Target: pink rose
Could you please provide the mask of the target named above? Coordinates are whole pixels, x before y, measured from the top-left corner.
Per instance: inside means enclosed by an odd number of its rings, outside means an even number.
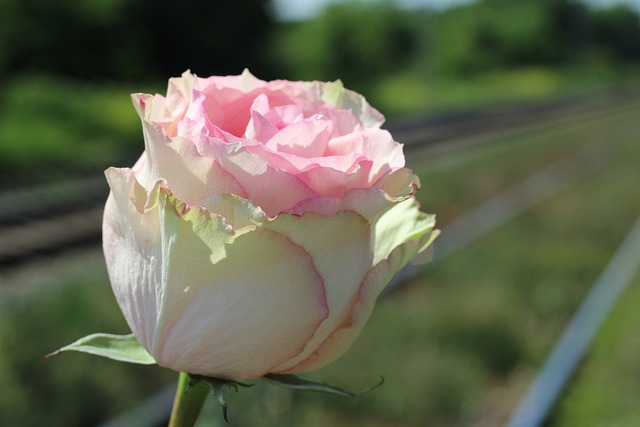
[[[160,365],[179,371],[230,379],[251,379],[270,373],[294,373],[318,368],[344,354],[368,319],[376,298],[395,273],[434,239],[434,216],[421,213],[413,195],[419,181],[405,166],[402,148],[381,125],[384,117],[360,95],[343,88],[341,83],[261,81],[246,71],[240,76],[198,78],[188,72],[169,81],[167,96],[135,94],[131,98],[142,120],[146,150],[133,168],[111,168],[105,171],[111,190],[105,209],[103,231],[105,256],[115,296],[135,336]]]

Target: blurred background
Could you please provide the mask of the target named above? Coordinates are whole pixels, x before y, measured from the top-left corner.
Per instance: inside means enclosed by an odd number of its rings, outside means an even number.
[[[640,211],[640,5],[639,1],[517,0],[330,1],[258,0],[226,2],[148,0],[0,0],[0,426],[157,426],[167,422],[176,374],[156,367],[131,366],[80,354],[65,354],[43,364],[43,355],[92,332],[129,333],[109,287],[99,243],[101,210],[108,191],[101,172],[108,166],[131,166],[144,148],[139,122],[128,97],[131,92],[164,93],[167,79],[189,69],[201,76],[241,73],[247,67],[260,79],[340,80],[361,93],[388,118],[387,126],[404,145],[408,163],[421,177],[423,189],[417,194],[426,212],[435,212],[443,232],[432,263],[410,272],[382,297],[369,325],[348,355],[308,377],[353,389],[367,388],[384,375],[385,385],[356,399],[290,392],[264,384],[229,395],[231,425],[326,426],[494,426],[504,424],[515,410],[568,323],[630,229]],[[640,278],[636,272],[573,376],[546,416],[546,426],[640,426],[640,338]],[[224,425],[212,401],[200,425]]]

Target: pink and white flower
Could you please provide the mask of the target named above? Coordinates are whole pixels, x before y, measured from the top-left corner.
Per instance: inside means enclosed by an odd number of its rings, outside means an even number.
[[[316,369],[343,355],[369,318],[376,299],[395,273],[435,239],[434,216],[421,213],[413,195],[420,182],[404,165],[403,149],[381,125],[384,119],[361,95],[343,88],[342,83],[261,81],[246,71],[240,76],[198,78],[186,71],[181,78],[170,78],[167,96],[136,94],[131,96],[142,122],[146,149],[133,168],[111,168],[105,171],[111,190],[105,209],[103,231],[105,256],[114,293],[135,336],[160,365],[180,371],[229,379],[252,379],[268,373],[291,373]]]

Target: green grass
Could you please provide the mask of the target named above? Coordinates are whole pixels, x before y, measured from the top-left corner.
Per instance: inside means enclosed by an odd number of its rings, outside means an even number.
[[[586,427],[597,426],[633,427],[640,424],[640,408],[637,403],[640,392],[640,375],[638,367],[640,358],[640,342],[638,338],[637,327],[640,323],[640,276],[637,276],[601,330],[587,358],[578,371],[565,396],[560,401],[548,426],[557,427],[582,426]]]
[[[28,286],[33,287],[14,294],[6,287],[26,285],[14,285],[3,280],[4,292],[0,309],[0,421],[1,426],[14,427],[52,425],[69,426],[95,425],[128,409],[174,377],[158,367],[137,366],[71,353],[57,356],[44,363],[44,355],[83,336],[96,332],[128,333],[128,329],[111,292],[104,266],[92,261],[84,269],[76,267],[71,273],[62,268],[59,274],[50,272],[51,277],[31,280]]]
[[[55,179],[68,179],[71,175],[81,173],[95,175],[110,165],[131,163],[144,148],[139,120],[131,104],[128,89],[114,86],[100,86],[43,75],[23,75],[4,82],[0,102],[0,178],[11,177],[12,186],[22,186],[39,182],[49,182]]]
[[[453,79],[439,76],[420,76],[409,74],[399,74],[383,82],[372,91],[371,96],[379,108],[391,116],[400,116],[425,111],[449,109],[469,108],[490,103],[513,101],[527,101],[544,99],[562,92],[561,83],[561,76],[558,72],[547,69],[537,68],[496,72],[485,76],[479,76],[466,80]]]
[[[479,108],[489,104],[536,101],[579,93],[591,92],[627,84],[638,85],[637,70],[630,66],[626,69],[589,65],[584,65],[563,69],[538,67],[500,70],[467,78],[455,78],[445,75],[436,75],[427,71],[422,75],[410,72],[401,72],[378,83],[366,93],[370,101],[387,116],[395,117],[427,112]]]
[[[534,129],[491,138],[483,144],[472,145],[456,152],[424,158],[421,156],[415,159],[408,155],[407,162],[421,178],[422,188],[417,196],[425,211],[437,212],[439,221],[445,223],[498,192],[524,179],[549,164],[570,158],[577,150],[590,144],[603,156],[614,156],[613,151],[618,148],[611,141],[621,134],[630,133],[635,125],[633,119],[637,113],[637,108],[569,124],[557,125],[543,125]]]

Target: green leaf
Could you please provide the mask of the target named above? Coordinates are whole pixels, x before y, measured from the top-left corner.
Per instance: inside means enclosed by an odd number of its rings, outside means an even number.
[[[361,391],[350,391],[338,388],[324,383],[316,382],[298,377],[294,375],[286,374],[266,374],[263,378],[285,387],[297,390],[322,392],[350,397],[355,397],[359,395],[370,391],[380,386],[384,383],[384,379],[382,376],[380,381],[373,386]]]
[[[80,339],[45,356],[45,360],[52,356],[68,351],[75,351],[87,353],[100,356],[119,361],[146,365],[155,364],[156,362],[152,356],[146,351],[138,341],[133,334],[127,335],[117,335],[101,333],[96,333]]]

